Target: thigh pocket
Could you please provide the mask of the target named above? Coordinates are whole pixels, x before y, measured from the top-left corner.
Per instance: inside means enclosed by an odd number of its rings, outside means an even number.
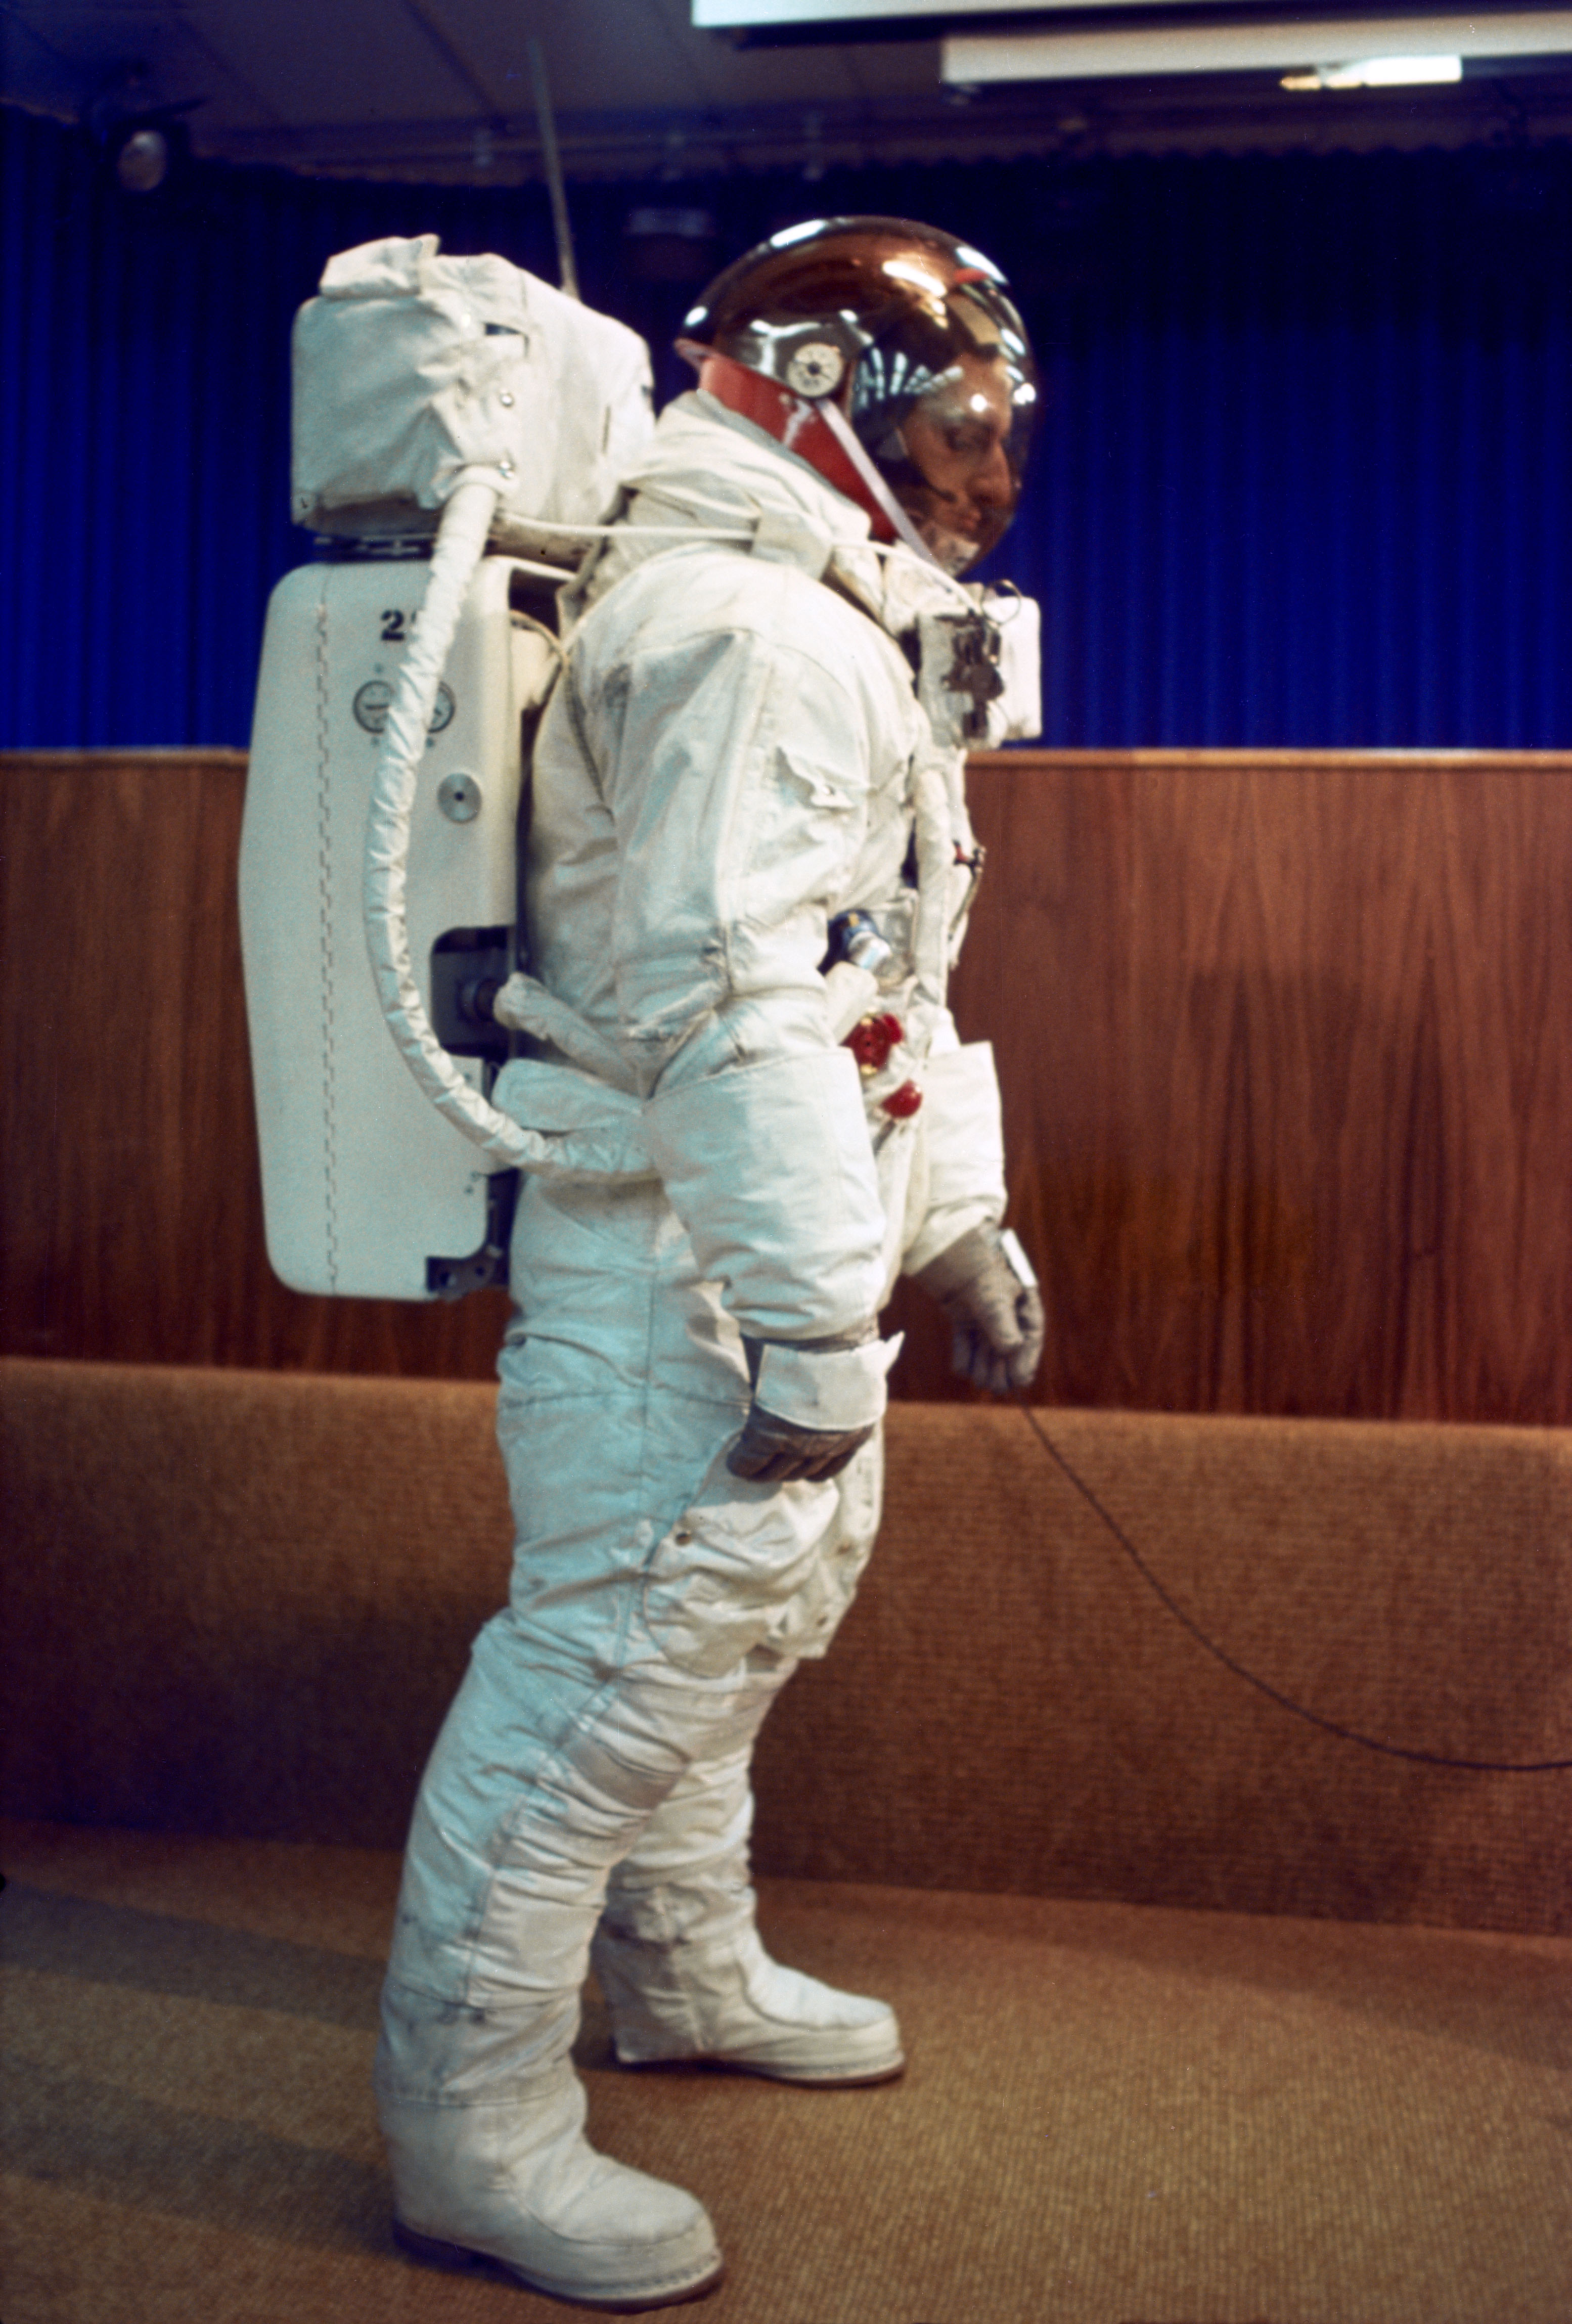
[[[691,1675],[719,1678],[733,1669],[750,1651],[794,1628],[793,1614],[802,1602],[814,1595],[826,1536],[836,1523],[839,1499],[833,1483],[756,1484],[730,1475],[722,1452],[713,1461],[698,1494],[657,1545],[648,1567],[643,1598],[645,1619],[652,1639],[667,1661]]]

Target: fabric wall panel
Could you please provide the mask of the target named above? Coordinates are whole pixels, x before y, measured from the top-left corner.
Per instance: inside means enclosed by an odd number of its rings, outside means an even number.
[[[929,217],[995,252],[1016,285],[1043,361],[1045,420],[1017,527],[994,563],[1045,603],[1046,740],[1054,746],[1557,747],[1572,742],[1572,667],[1558,646],[1572,623],[1565,384],[1572,346],[1572,147],[1408,154],[1056,160],[833,171],[812,186],[784,171],[683,180],[679,198],[716,221],[698,276],[814,209]],[[96,176],[87,146],[57,124],[0,110],[0,345],[6,359],[0,534],[0,747],[245,744],[266,592],[310,547],[288,523],[288,335],[329,253],[381,235],[437,231],[454,252],[492,250],[556,279],[543,189],[367,185],[202,164],[178,201],[137,205]],[[648,279],[624,229],[630,210],[677,198],[667,182],[571,188],[585,295],[650,337],[663,397],[688,381],[669,345],[695,286]]]

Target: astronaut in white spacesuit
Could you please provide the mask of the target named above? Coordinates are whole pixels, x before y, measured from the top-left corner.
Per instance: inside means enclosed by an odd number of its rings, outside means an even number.
[[[656,2307],[709,2289],[722,2268],[709,2219],[694,2198],[593,2153],[569,2052],[592,1960],[624,2063],[697,2059],[806,2084],[878,2082],[902,2070],[892,2011],[775,1965],[758,1940],[748,1864],[750,1752],[762,1719],[799,1658],[825,1652],[869,1555],[880,1509],[879,1426],[890,1357],[876,1319],[899,1271],[923,1279],[951,1313],[959,1369],[1001,1393],[1032,1379],[1043,1339],[1041,1303],[1007,1256],[998,1099],[988,1047],[959,1044],[943,998],[979,861],[962,797],[962,759],[990,685],[981,623],[953,580],[998,540],[1015,508],[1034,390],[1029,346],[1001,277],[981,254],[925,226],[859,218],[783,233],[720,276],[685,327],[700,385],[667,409],[626,489],[619,530],[578,584],[565,665],[535,747],[527,911],[535,974],[602,1038],[606,1078],[639,1106],[656,1176],[612,1185],[524,1180],[511,1252],[516,1311],[502,1355],[499,1424],[519,1535],[510,1605],[484,1628],[427,1771],[414,1817],[386,1991],[376,2080],[402,2241],[429,2259],[496,2258],[532,2288],[593,2306]]]

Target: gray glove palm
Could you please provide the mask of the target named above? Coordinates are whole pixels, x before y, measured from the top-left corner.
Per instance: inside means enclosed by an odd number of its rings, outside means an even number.
[[[764,1410],[756,1404],[750,1409],[742,1434],[728,1456],[727,1468],[734,1474],[750,1480],[773,1483],[801,1480],[823,1480],[835,1477],[847,1466],[856,1451],[874,1434],[872,1427],[834,1432],[813,1430]]]
[[[727,1457],[727,1469],[739,1477],[773,1484],[803,1480],[822,1481],[837,1476],[875,1433],[875,1424],[835,1429],[819,1429],[783,1416],[761,1405],[755,1397],[739,1440]],[[870,1320],[854,1331],[833,1337],[794,1344],[797,1353],[832,1355],[867,1345],[878,1337],[877,1321]],[[765,1349],[772,1343],[744,1335],[743,1344],[751,1379],[757,1387]]]
[[[1044,1342],[1045,1323],[1043,1301],[1023,1252],[1016,1266],[1010,1246],[1019,1254],[1016,1240],[988,1224],[970,1231],[920,1270],[915,1278],[933,1296],[952,1323],[952,1370],[997,1396],[1027,1387],[1036,1374]]]

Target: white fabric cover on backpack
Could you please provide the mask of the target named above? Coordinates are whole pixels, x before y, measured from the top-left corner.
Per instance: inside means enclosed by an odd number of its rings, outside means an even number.
[[[500,518],[593,524],[609,508],[617,478],[653,428],[649,353],[638,335],[495,255],[446,259],[430,235],[369,243],[329,259],[317,296],[299,309],[293,336],[292,512],[299,522],[329,533],[422,530],[466,475],[498,485]]]

